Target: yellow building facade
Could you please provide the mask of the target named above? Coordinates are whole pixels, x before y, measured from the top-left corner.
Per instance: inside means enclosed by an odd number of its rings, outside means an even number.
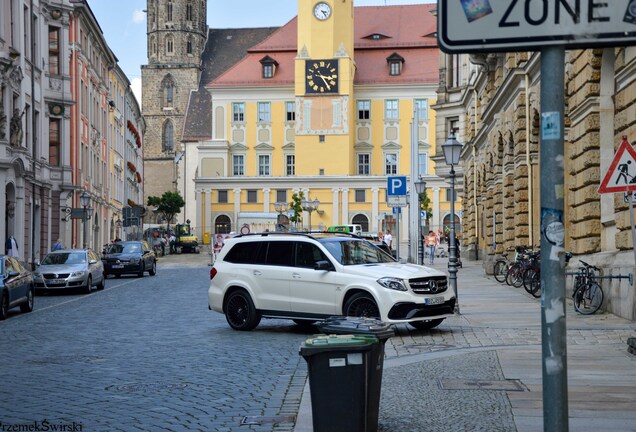
[[[211,117],[210,140],[185,140],[184,179],[194,179],[194,188],[185,187],[186,200],[195,203],[185,215],[195,225],[199,235],[234,232],[255,232],[280,229],[321,230],[333,225],[360,224],[365,232],[392,232],[396,244],[397,216],[386,202],[387,178],[394,176],[412,177],[411,158],[417,158],[417,176],[426,181],[431,210],[421,222],[434,230],[443,231],[444,221],[450,220],[448,184],[435,174],[435,113],[428,108],[436,102],[439,55],[435,33],[434,5],[354,7],[352,0],[299,2],[298,16],[246,51],[245,57],[205,84]],[[302,193],[304,198],[316,203],[318,208],[303,212],[301,224],[289,223],[291,195]],[[410,240],[408,210],[404,208],[400,223],[400,243]],[[190,107],[186,124],[196,114]],[[411,128],[417,113],[417,128]]]

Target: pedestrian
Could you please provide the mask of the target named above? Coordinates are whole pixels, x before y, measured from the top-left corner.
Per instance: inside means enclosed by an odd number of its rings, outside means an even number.
[[[169,243],[170,253],[172,254],[176,253],[175,247],[176,239],[175,235],[173,234],[171,234],[169,239]]]
[[[58,238],[56,242],[54,244],[52,248],[52,251],[55,251],[64,249],[64,246],[61,239]]]
[[[389,249],[393,250],[392,249],[392,236],[390,230],[387,230],[386,234],[384,234],[383,238],[384,242],[388,245]]]
[[[436,234],[431,230],[430,230],[428,235],[427,235],[425,240],[429,253],[429,264],[434,264],[434,260],[436,248],[438,244],[438,239]]]
[[[19,257],[19,252],[17,243],[14,237],[13,236],[9,236],[6,241],[5,244],[5,255],[16,258]]]

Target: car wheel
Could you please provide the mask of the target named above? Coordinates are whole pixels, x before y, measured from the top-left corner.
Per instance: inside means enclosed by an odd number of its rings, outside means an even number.
[[[104,283],[105,283],[106,275],[104,272],[102,275],[102,278],[100,282],[97,286],[98,291],[99,290],[103,290],[105,286]]]
[[[9,307],[9,301],[8,294],[5,292],[2,297],[0,301],[0,320],[4,320],[7,318]]]
[[[231,328],[241,331],[248,331],[252,330],[260,323],[261,317],[260,313],[257,311],[249,294],[243,290],[238,290],[231,293],[226,300],[225,311],[226,319]]]
[[[140,265],[140,269],[137,275],[140,279],[141,278],[144,276],[145,269],[145,265],[143,261],[142,261]]]
[[[84,291],[86,294],[90,294],[92,290],[92,278],[90,275],[87,280],[86,286],[84,287]]]
[[[422,321],[409,322],[410,325],[416,329],[421,330],[428,330],[436,327],[440,325],[444,320],[444,318],[440,318],[442,319],[437,319]]]
[[[357,317],[380,318],[380,313],[377,305],[373,297],[366,293],[356,293],[347,300],[344,309],[344,315]]]
[[[153,261],[151,268],[149,271],[149,275],[152,276],[154,276],[156,273],[156,261]]]
[[[22,313],[28,313],[32,311],[34,306],[34,288],[30,286],[27,292],[27,301],[19,306]]]

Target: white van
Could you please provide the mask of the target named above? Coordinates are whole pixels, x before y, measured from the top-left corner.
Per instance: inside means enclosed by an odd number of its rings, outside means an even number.
[[[346,225],[342,225],[330,226],[327,231],[330,232],[343,232],[350,233],[356,235],[360,235],[362,234],[361,225],[357,224],[350,224]]]

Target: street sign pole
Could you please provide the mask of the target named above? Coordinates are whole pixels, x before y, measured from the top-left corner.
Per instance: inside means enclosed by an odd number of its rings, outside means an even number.
[[[546,47],[541,50],[541,127],[540,162],[541,252],[541,284],[542,356],[544,431],[568,432],[567,357],[565,299],[565,263],[563,246],[565,234],[563,222],[564,202],[564,118],[564,76],[565,48],[561,47]]]
[[[634,213],[633,196],[634,192],[629,192],[629,201],[630,221],[633,247],[634,259],[635,264],[636,262],[636,228],[634,222]]]

